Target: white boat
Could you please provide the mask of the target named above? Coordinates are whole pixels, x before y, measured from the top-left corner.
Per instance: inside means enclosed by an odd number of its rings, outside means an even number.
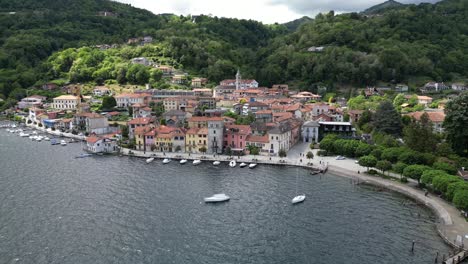
[[[247,164],[243,162],[239,165],[241,168],[248,166],[247,165]]]
[[[37,135],[38,134],[37,131],[32,131],[31,135],[32,134],[33,135]]]
[[[65,146],[67,145],[67,142],[64,140],[60,140],[60,145]]]
[[[194,160],[193,163],[194,166],[198,165],[203,161],[199,160]]]
[[[236,162],[237,161],[233,160],[229,162],[229,166],[232,167],[236,167]]]
[[[146,158],[146,163],[150,163],[155,159],[153,158],[148,158],[147,160]]]
[[[46,141],[50,141],[50,138],[48,137],[44,137],[45,142]]]
[[[180,159],[180,164],[184,164],[188,162],[188,160],[186,159],[182,159],[181,161]]]
[[[304,201],[306,197],[305,194],[297,195],[298,191],[298,170],[296,170],[296,196],[291,200],[292,204],[295,204],[300,203]]]
[[[29,137],[30,135],[30,134],[22,132],[20,132],[19,136],[22,137]]]
[[[213,165],[216,166],[220,165],[221,162],[219,161],[215,161],[214,160]]]
[[[77,158],[83,158],[88,157],[93,155],[89,153],[82,153],[79,155],[74,157]]]
[[[258,165],[255,163],[251,163],[250,165],[249,163],[249,168],[252,169],[256,167]]]
[[[167,158],[166,157],[163,161],[163,164],[166,164],[170,162],[171,160]]]
[[[213,196],[204,198],[204,200],[206,203],[215,202],[222,202],[227,201],[231,198],[230,197],[223,193],[219,194],[214,194]]]
[[[41,140],[42,142],[43,137],[41,136],[37,136],[36,139],[36,141],[40,142]]]
[[[299,203],[304,201],[306,197],[305,194],[301,194],[303,195],[299,195],[293,198],[291,202],[293,203],[291,204],[294,204]]]

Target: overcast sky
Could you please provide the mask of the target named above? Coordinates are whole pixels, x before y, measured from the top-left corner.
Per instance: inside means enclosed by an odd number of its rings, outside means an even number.
[[[282,23],[290,21],[305,16],[314,17],[317,13],[333,10],[337,13],[357,11],[361,11],[374,5],[384,2],[386,0],[169,0],[116,0],[120,2],[129,3],[133,6],[146,9],[156,14],[164,13],[168,13],[188,15],[211,14],[214,16],[257,20],[269,24],[277,22]],[[398,2],[405,3],[437,2],[437,0],[402,0]]]

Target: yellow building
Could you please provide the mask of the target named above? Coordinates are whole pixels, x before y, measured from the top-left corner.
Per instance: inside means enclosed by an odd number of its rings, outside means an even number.
[[[203,153],[207,151],[208,147],[208,128],[204,127],[205,128],[195,128],[195,127],[190,129],[186,132],[185,151],[191,153]],[[205,150],[204,152],[201,150]]]

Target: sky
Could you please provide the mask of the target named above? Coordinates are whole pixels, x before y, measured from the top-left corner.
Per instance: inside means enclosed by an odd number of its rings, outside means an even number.
[[[276,22],[283,23],[305,16],[313,17],[320,12],[326,12],[333,10],[337,13],[360,11],[377,4],[384,2],[386,0],[169,0],[115,0],[119,2],[128,3],[135,7],[146,9],[156,14],[165,13],[171,13],[179,15],[197,15],[202,14],[222,17],[257,20],[267,24],[271,24]],[[439,0],[401,0],[400,3],[407,3],[436,2]]]

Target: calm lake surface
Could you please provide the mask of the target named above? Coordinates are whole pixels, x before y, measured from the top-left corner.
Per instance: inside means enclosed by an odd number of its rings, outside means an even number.
[[[159,159],[147,165],[144,159],[112,156],[95,156],[79,159],[73,158],[82,152],[79,143],[53,146],[48,142],[35,142],[0,129],[0,263],[325,263],[361,263],[433,263],[436,253],[447,254],[449,248],[436,233],[436,218],[429,210],[396,193],[378,190],[373,187],[352,185],[348,179],[327,174],[321,177],[308,175],[305,170],[288,167],[259,166],[252,170],[245,168],[229,168],[225,162],[219,168],[205,162],[195,167],[190,164],[180,165],[174,161],[164,166]],[[204,204],[203,198],[222,191],[232,198],[229,202],[221,204]],[[304,203],[292,206],[290,202],[296,193],[296,174],[299,180],[298,189],[308,196]],[[410,252],[412,240],[416,241],[415,253]]]

